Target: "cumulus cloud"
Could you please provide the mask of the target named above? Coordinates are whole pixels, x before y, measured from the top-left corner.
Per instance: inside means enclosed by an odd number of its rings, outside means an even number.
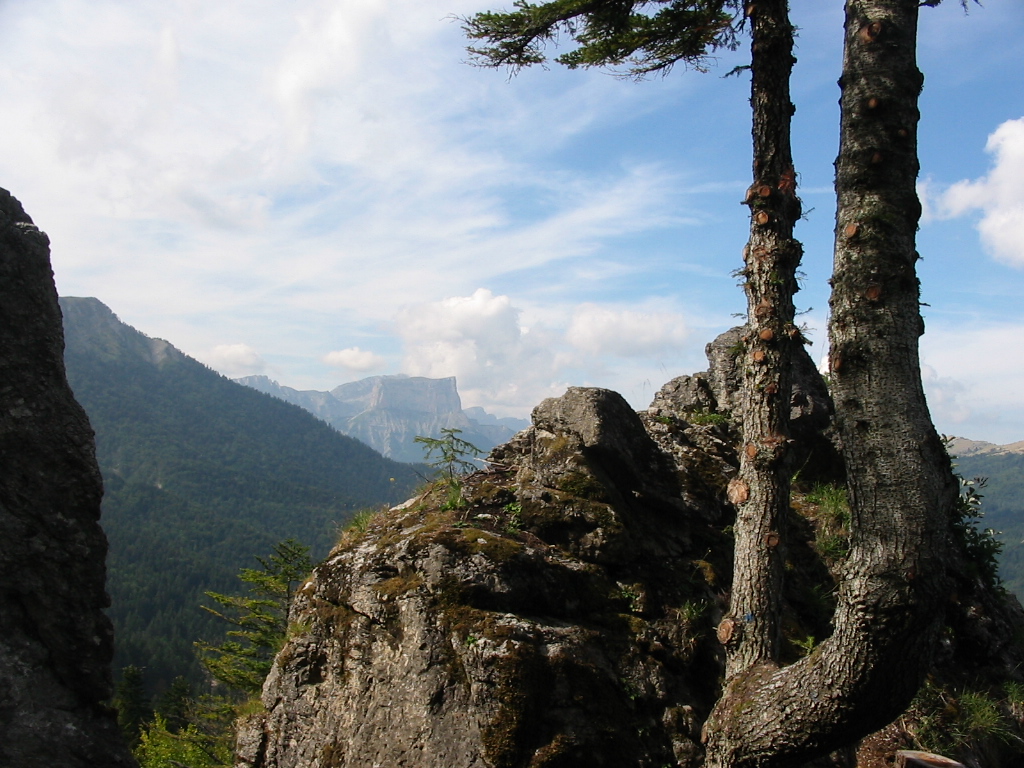
[[[953,327],[933,322],[921,342],[922,376],[933,417],[940,432],[982,439],[997,443],[1017,442],[1024,433],[1024,389],[1020,385],[1019,357],[1013,353],[1019,346],[1019,340],[1024,334],[1024,326],[1019,324],[977,325],[966,327]]]
[[[665,312],[644,312],[610,309],[588,303],[577,307],[566,337],[573,346],[586,353],[598,355],[612,355],[620,357],[641,357],[677,351],[683,346],[687,335],[685,319],[680,314]]]
[[[266,368],[266,363],[259,353],[252,347],[243,343],[217,345],[210,352],[203,356],[203,360],[211,367],[229,377],[237,377],[262,373]]]
[[[534,405],[544,397],[559,394],[567,385],[559,380],[555,346],[558,339],[541,329],[524,327],[520,321],[520,310],[513,306],[510,298],[481,288],[469,296],[447,298],[443,300],[406,307],[396,317],[396,327],[405,344],[404,368],[409,374],[432,377],[457,376],[460,391],[468,404],[486,403],[500,411],[513,412]]]
[[[649,305],[635,310],[589,303],[561,309],[548,306],[519,308],[510,297],[481,288],[466,296],[408,306],[397,315],[394,324],[404,343],[404,372],[432,377],[457,376],[459,389],[467,405],[482,405],[504,414],[523,415],[543,398],[560,395],[571,382],[578,385],[606,387],[620,392],[637,407],[646,407],[657,387],[679,372],[686,339],[686,321],[681,313]]]
[[[1024,117],[1004,122],[990,135],[985,150],[994,157],[994,165],[987,175],[979,179],[960,181],[944,192],[939,199],[942,215],[949,217],[959,216],[973,210],[981,210],[981,218],[977,226],[983,243],[997,260],[1019,267],[1024,267]]]
[[[967,423],[972,415],[972,410],[965,401],[969,389],[963,382],[951,377],[942,377],[931,365],[923,364],[921,368],[922,381],[933,420],[940,424],[962,425]]]
[[[386,362],[384,358],[368,350],[362,350],[358,346],[330,352],[323,356],[323,361],[329,365],[335,367],[343,368],[350,371],[363,372],[383,367]]]

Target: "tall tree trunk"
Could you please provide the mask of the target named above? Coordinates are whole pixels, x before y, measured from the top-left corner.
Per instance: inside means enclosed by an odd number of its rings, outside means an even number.
[[[951,515],[958,491],[944,447],[932,424],[921,382],[918,340],[924,330],[915,265],[919,257],[914,243],[922,206],[916,194],[918,99],[924,81],[915,61],[919,0],[848,0],[842,100],[841,151],[835,167],[838,202],[830,332],[830,372],[847,473],[853,521],[849,578],[871,592],[873,611],[890,622],[895,636],[885,644],[902,650],[895,654],[899,673],[888,681],[885,717],[895,716],[906,706],[925,674],[942,617],[944,576]],[[851,614],[851,606],[845,605],[837,621]]]
[[[727,678],[760,663],[774,663],[778,657],[786,516],[789,508],[789,471],[784,459],[788,447],[792,346],[803,341],[794,323],[793,294],[798,290],[796,272],[803,251],[791,234],[800,215],[790,141],[790,124],[794,108],[790,100],[789,84],[793,63],[793,29],[789,19],[787,0],[765,0],[748,6],[752,37],[752,46],[753,182],[745,198],[751,212],[751,229],[742,271],[748,303],[747,332],[743,351],[743,447],[739,474],[730,487],[730,498],[737,507],[735,558],[730,611],[718,628],[727,652]]]
[[[833,393],[848,475],[852,517],[850,554],[841,578],[833,635],[800,662],[781,669],[758,663],[732,677],[706,726],[708,768],[791,766],[851,742],[889,722],[907,706],[928,667],[941,623],[947,532],[956,489],[946,455],[928,414],[921,383],[917,347],[922,328],[916,272],[915,232],[921,209],[914,189],[918,167],[916,151],[917,99],[923,80],[915,61],[918,0],[847,0],[843,79],[841,143],[836,179],[838,203],[830,340]]]

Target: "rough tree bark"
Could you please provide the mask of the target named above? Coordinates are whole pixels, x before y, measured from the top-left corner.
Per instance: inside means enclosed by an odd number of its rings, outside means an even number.
[[[787,0],[763,0],[747,8],[752,33],[751,84],[753,155],[753,182],[744,200],[751,210],[751,229],[742,271],[748,303],[747,322],[749,331],[743,347],[743,443],[740,471],[729,487],[730,500],[737,506],[735,561],[730,611],[719,626],[719,636],[727,651],[726,677],[731,677],[757,664],[777,662],[780,636],[781,593],[785,556],[785,521],[789,506],[789,470],[784,459],[788,447],[792,348],[803,340],[795,325],[793,296],[798,289],[796,275],[802,253],[801,245],[791,236],[801,213],[790,143],[790,124],[794,108],[790,100],[789,82],[793,63],[793,28],[790,22]]]
[[[917,104],[922,78],[915,61],[918,0],[847,0],[843,79],[841,143],[836,180],[838,200],[830,363],[838,422],[848,474],[852,517],[850,554],[841,579],[833,635],[799,663],[780,669],[758,664],[732,677],[706,726],[708,768],[794,765],[848,743],[888,723],[907,706],[928,667],[940,626],[947,531],[956,488],[943,447],[932,425],[921,386],[917,345],[922,329],[914,242],[920,207],[915,191]]]

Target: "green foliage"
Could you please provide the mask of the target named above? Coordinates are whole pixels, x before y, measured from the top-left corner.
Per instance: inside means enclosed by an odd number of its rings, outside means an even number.
[[[642,587],[638,584],[625,584],[619,583],[616,592],[616,598],[627,603],[631,612],[640,613],[643,605],[643,598]]]
[[[239,707],[220,697],[204,696],[197,700],[189,700],[189,720],[177,729],[173,728],[164,716],[157,712],[153,722],[143,732],[134,754],[141,768],[226,768],[233,766],[234,722],[239,712]]]
[[[849,531],[851,516],[846,487],[829,483],[818,483],[804,497],[807,502],[816,505],[817,509],[815,516],[815,548],[826,561],[833,562],[845,559],[849,551]]]
[[[1003,743],[1018,740],[1017,729],[1012,719],[1014,702],[1010,693],[1004,698],[999,698],[988,691],[966,689],[958,692],[944,689],[929,681],[919,692],[908,713],[915,726],[912,730],[919,747],[926,750],[948,755],[957,755],[966,750],[976,750],[987,742],[999,742]]]
[[[698,409],[693,411],[689,411],[683,414],[684,419],[692,425],[699,426],[714,426],[728,423],[729,418],[726,415],[709,411],[705,409]]]
[[[195,695],[192,684],[185,678],[181,676],[175,678],[171,685],[157,697],[155,715],[163,720],[166,729],[173,733],[177,733],[188,725]]]
[[[737,45],[734,27],[735,12],[742,4],[737,0],[553,0],[537,4],[522,0],[515,0],[512,12],[483,12],[462,20],[464,32],[470,40],[485,41],[485,45],[468,48],[476,64],[489,67],[507,67],[514,73],[523,67],[545,62],[544,48],[564,34],[577,46],[554,60],[570,68],[630,65],[627,74],[638,77],[655,72],[667,72],[679,61],[701,70],[708,56],[718,48],[734,49]]]
[[[1003,545],[998,532],[991,528],[980,529],[978,524],[984,516],[981,506],[983,496],[979,491],[986,486],[988,479],[982,478],[967,479],[957,474],[960,485],[960,492],[953,522],[954,536],[963,549],[974,575],[979,578],[991,589],[999,588],[1001,584],[999,576],[999,558]]]
[[[805,496],[807,501],[818,506],[818,514],[824,516],[830,522],[844,529],[848,528],[850,524],[850,510],[846,486],[829,483],[818,483]]]
[[[522,505],[518,502],[510,502],[503,507],[506,516],[505,523],[505,532],[510,535],[516,535],[521,531],[522,523],[521,514],[522,516]]]
[[[134,752],[141,768],[179,768],[183,765],[193,768],[211,768],[230,764],[230,755],[222,755],[220,760],[216,754],[210,754],[202,743],[195,726],[191,725],[176,733],[168,729],[166,721],[158,715],[155,723],[142,735],[141,742]]]
[[[205,593],[220,605],[220,610],[202,606],[205,610],[236,627],[227,633],[229,639],[217,646],[201,640],[196,643],[203,665],[215,680],[231,689],[251,695],[259,692],[272,664],[273,658],[283,644],[287,634],[287,618],[293,595],[293,587],[304,579],[312,567],[307,548],[292,539],[278,544],[269,559],[257,558],[261,569],[242,569],[238,578],[248,586],[248,595],[228,595],[212,592]]]
[[[1004,453],[961,456],[956,459],[957,471],[964,477],[987,477],[987,482],[984,488],[984,519],[988,527],[1002,533],[999,537],[1004,545],[997,555],[999,563],[999,575],[1005,588],[1024,600],[1024,453]]]
[[[471,443],[459,437],[462,430],[454,428],[444,428],[440,431],[443,437],[435,438],[424,436],[417,436],[413,439],[424,446],[425,458],[426,463],[435,468],[443,479],[450,483],[457,480],[459,476],[467,474],[479,466],[470,459],[481,456],[483,451]]]
[[[818,644],[816,639],[813,635],[809,635],[801,639],[796,639],[792,641],[794,646],[795,646],[801,651],[801,655],[805,656],[811,653]]]
[[[685,625],[690,626],[695,625],[708,615],[710,606],[707,600],[701,599],[699,600],[691,600],[684,602],[682,606],[677,610],[677,617],[679,621]]]
[[[344,527],[342,531],[352,531],[358,533],[364,533],[368,528],[371,521],[376,517],[380,510],[373,508],[366,508],[355,513]]]
[[[1014,716],[1019,719],[1024,718],[1024,683],[1014,682],[1007,682],[1002,685],[1006,696],[1006,702],[1010,707]]]

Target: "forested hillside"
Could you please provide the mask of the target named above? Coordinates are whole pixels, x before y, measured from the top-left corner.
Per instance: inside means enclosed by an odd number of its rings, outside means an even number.
[[[110,542],[108,582],[117,641],[115,669],[131,664],[146,668],[147,682],[160,688],[178,674],[199,675],[193,656],[193,641],[223,637],[225,626],[200,608],[204,591],[237,592],[236,573],[288,537],[311,545],[314,556],[323,557],[337,536],[337,529],[359,508],[407,499],[426,470],[388,460],[363,444],[341,434],[302,409],[230,381],[160,340],[151,339],[124,324],[96,298],[62,298],[68,379],[95,428],[98,459],[106,482],[102,521]]]

